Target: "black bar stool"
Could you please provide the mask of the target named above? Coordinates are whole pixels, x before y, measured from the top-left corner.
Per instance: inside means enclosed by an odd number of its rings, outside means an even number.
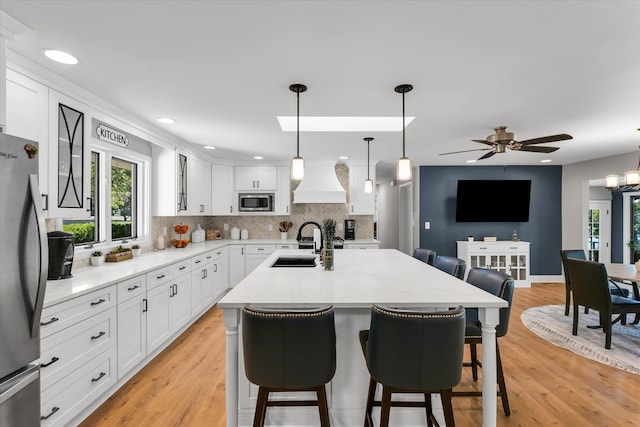
[[[466,267],[466,263],[464,260],[451,256],[446,256],[438,255],[435,260],[433,266],[459,279],[463,280],[464,278]]]
[[[413,257],[422,261],[430,265],[433,265],[435,261],[436,257],[436,251],[430,249],[420,248],[416,248],[413,253]]]
[[[325,386],[334,376],[336,367],[336,340],[333,307],[307,310],[272,310],[244,307],[242,313],[242,327],[244,358],[246,375],[249,381],[259,386],[258,398],[253,426],[264,426],[267,406],[318,406],[322,427],[330,425]],[[317,400],[269,400],[269,393],[282,391],[316,391]]]
[[[362,348],[371,377],[368,393],[364,426],[373,427],[372,412],[373,406],[381,406],[381,427],[387,427],[389,423],[390,407],[426,407],[427,426],[438,425],[432,412],[431,401],[431,393],[440,393],[447,427],[455,425],[451,400],[452,388],[460,382],[462,369],[464,346],[465,314],[462,306],[448,311],[432,312],[410,311],[373,306],[371,312],[371,321],[370,330],[360,331],[359,336]],[[424,395],[424,402],[392,401],[392,393],[420,393]],[[382,401],[375,401],[375,392],[378,383],[383,384]]]

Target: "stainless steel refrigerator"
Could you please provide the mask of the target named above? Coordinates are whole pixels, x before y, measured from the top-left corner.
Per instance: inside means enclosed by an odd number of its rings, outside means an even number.
[[[40,356],[40,321],[48,269],[48,244],[38,184],[38,146],[36,142],[0,133],[0,426],[32,427],[40,425],[40,376],[38,360]]]

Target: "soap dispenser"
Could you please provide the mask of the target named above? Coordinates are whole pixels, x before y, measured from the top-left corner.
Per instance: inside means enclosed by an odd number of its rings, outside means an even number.
[[[205,231],[201,228],[200,224],[197,224],[197,228],[192,233],[192,242],[195,243],[204,242],[205,238]]]

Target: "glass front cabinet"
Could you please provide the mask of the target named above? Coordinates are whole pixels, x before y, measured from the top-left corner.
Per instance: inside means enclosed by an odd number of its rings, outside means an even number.
[[[487,268],[499,271],[512,276],[515,282],[516,287],[530,287],[531,283],[529,271],[529,242],[524,242],[520,241],[516,242],[505,241],[491,242],[479,242],[457,241],[457,254],[458,258],[465,260],[467,264],[467,273],[472,268]]]

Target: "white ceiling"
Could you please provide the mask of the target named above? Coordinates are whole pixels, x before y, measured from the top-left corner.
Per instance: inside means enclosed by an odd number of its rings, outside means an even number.
[[[475,165],[532,165],[547,157],[556,165],[636,151],[640,142],[640,2],[636,1],[116,1],[27,1],[1,0],[1,9],[33,30],[8,43],[9,49],[34,61],[139,118],[147,125],[160,127],[190,144],[218,146],[215,156],[232,160],[250,160],[255,154],[264,156],[264,161],[289,159],[295,152],[295,133],[281,132],[276,116],[296,115],[296,97],[287,87],[294,82],[308,85],[308,91],[300,95],[301,116],[401,116],[401,96],[393,91],[396,84],[411,83],[415,89],[406,95],[406,115],[417,117],[406,129],[406,153],[418,165],[460,165],[484,152],[439,156],[440,152],[484,148],[470,139],[485,139],[497,125],[507,125],[521,140],[560,133],[572,134],[574,140],[545,144],[562,148],[553,154],[514,152],[501,153]],[[365,136],[372,136],[371,157],[390,165],[402,154],[400,132],[315,133],[300,134],[301,154],[305,159],[336,159],[341,155],[366,160]],[[51,62],[42,55],[41,49],[53,47],[67,51],[79,58],[79,65],[67,66]],[[154,120],[164,115],[178,120],[174,125],[159,125]]]

